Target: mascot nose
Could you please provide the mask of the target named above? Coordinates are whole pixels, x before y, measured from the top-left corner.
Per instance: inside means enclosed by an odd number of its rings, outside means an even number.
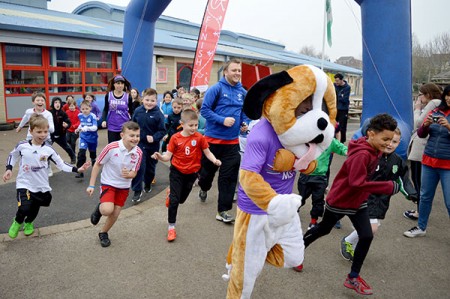
[[[317,135],[314,139],[309,142],[309,143],[313,143],[317,144],[322,143],[324,139],[324,135],[322,134],[318,134],[320,135]]]
[[[317,123],[317,127],[321,130],[325,130],[328,125],[328,121],[324,118],[323,117],[319,119],[318,119]]]

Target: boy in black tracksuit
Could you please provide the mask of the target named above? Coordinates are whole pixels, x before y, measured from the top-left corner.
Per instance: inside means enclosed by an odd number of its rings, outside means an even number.
[[[76,157],[74,152],[67,142],[66,135],[66,129],[71,127],[71,122],[67,114],[61,109],[62,105],[62,101],[60,97],[56,97],[52,99],[51,108],[53,108],[49,111],[53,114],[54,131],[51,135],[51,139],[52,143],[55,142],[59,145],[66,151],[69,156],[71,160],[71,164],[76,164]]]
[[[415,202],[417,201],[418,195],[409,178],[408,168],[405,161],[396,153],[394,152],[400,142],[401,133],[399,129],[396,129],[395,134],[390,146],[386,148],[385,152],[380,158],[376,169],[371,178],[371,181],[385,181],[389,180],[396,181],[400,178],[403,185],[402,193],[406,198]],[[381,220],[384,219],[390,203],[391,195],[379,194],[370,194],[368,198],[368,211],[373,234],[377,232],[378,228],[381,224]],[[359,238],[355,229],[351,234],[341,240],[341,253],[345,260],[353,260],[353,253]]]
[[[155,177],[155,172],[157,160],[152,159],[151,155],[155,152],[159,151],[160,146],[160,142],[165,133],[164,116],[157,105],[157,91],[151,88],[148,88],[143,91],[142,105],[135,110],[131,120],[138,123],[140,128],[140,140],[138,145],[143,154],[140,168],[136,176],[132,181],[132,189],[134,192],[132,199],[133,202],[139,202],[142,194],[143,187],[141,182],[144,182],[144,191],[148,194],[151,190],[151,184]]]

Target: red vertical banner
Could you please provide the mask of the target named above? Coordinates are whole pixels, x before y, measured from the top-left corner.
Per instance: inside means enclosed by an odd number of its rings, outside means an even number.
[[[194,61],[194,67],[192,73],[190,88],[196,88],[204,92],[208,87],[209,78],[217,46],[219,39],[222,26],[228,3],[228,0],[209,0],[205,12],[199,35]]]

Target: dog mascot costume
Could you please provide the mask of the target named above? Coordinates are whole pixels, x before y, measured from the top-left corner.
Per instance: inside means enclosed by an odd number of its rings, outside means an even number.
[[[227,298],[250,298],[256,280],[266,261],[274,266],[292,268],[303,264],[304,246],[300,220],[297,211],[301,204],[301,196],[292,193],[296,172],[311,173],[316,167],[316,159],[330,144],[334,136],[334,125],[336,113],[336,105],[335,90],[329,76],[314,66],[302,65],[266,77],[255,83],[248,92],[244,101],[244,111],[250,119],[261,119],[254,127],[248,137],[239,175],[238,205],[233,238],[227,257],[228,274],[223,275],[224,280],[229,280]]]

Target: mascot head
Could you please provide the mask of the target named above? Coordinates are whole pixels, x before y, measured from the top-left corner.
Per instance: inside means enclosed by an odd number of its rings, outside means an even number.
[[[311,173],[316,167],[316,158],[330,145],[335,133],[336,101],[335,90],[331,79],[322,71],[316,67],[309,65],[301,65],[282,72],[270,75],[262,79],[253,85],[246,95],[243,108],[246,115],[251,119],[266,118],[272,125],[281,143],[286,150],[290,151],[293,155],[283,153],[284,159],[291,160],[291,169],[294,168],[305,173]],[[286,170],[284,165],[278,170]]]

